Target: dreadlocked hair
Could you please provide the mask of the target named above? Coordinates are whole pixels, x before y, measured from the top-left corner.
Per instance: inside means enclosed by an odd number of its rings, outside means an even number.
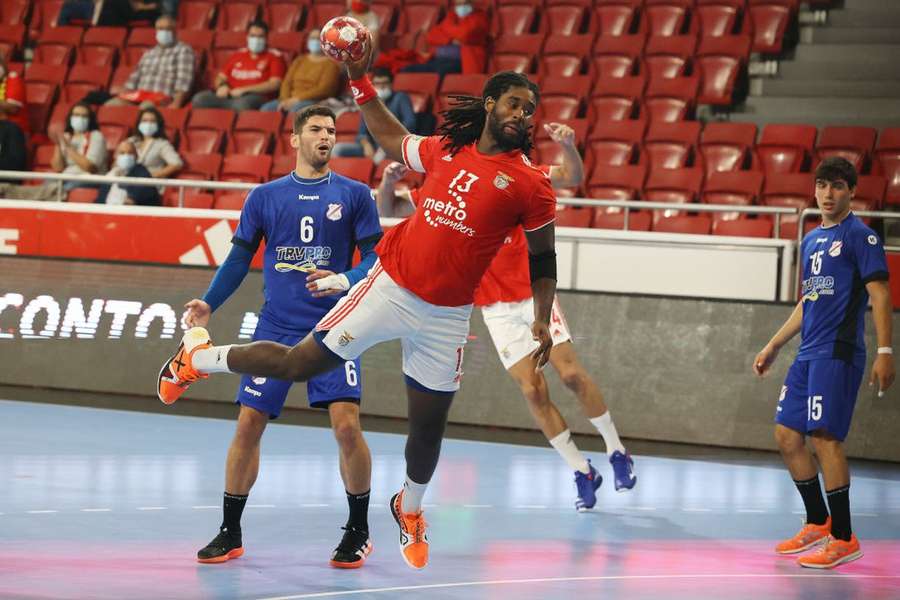
[[[512,71],[503,71],[495,74],[485,83],[481,98],[465,95],[450,95],[451,107],[441,113],[443,121],[437,132],[444,140],[444,149],[453,155],[463,148],[478,141],[485,127],[487,112],[484,107],[484,102],[489,98],[497,100],[512,87],[525,87],[533,92],[537,104],[540,95],[538,87],[523,74]],[[529,156],[533,146],[532,137],[532,126],[528,126],[527,133],[519,149],[524,155]]]

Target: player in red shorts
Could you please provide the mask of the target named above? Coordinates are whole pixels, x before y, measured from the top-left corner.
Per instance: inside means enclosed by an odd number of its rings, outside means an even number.
[[[462,375],[463,353],[476,286],[506,237],[518,226],[525,228],[535,309],[532,334],[539,343],[533,354],[539,366],[546,364],[552,344],[548,325],[556,286],[556,261],[554,247],[555,197],[548,176],[529,162],[531,118],[539,101],[538,87],[521,74],[503,71],[488,79],[481,98],[459,97],[436,137],[412,136],[383,105],[365,74],[371,55],[348,67],[356,99],[370,132],[387,155],[426,175],[422,190],[424,200],[414,216],[389,231],[375,249],[381,260],[317,325],[316,330],[293,348],[271,342],[212,347],[205,329],[189,329],[175,355],[163,365],[158,380],[158,396],[165,402],[175,401],[192,382],[216,372],[231,372],[299,381],[339,366],[379,342],[400,338],[407,386],[409,431],[406,447],[407,473],[403,489],[391,498],[390,508],[400,528],[400,547],[404,559],[412,568],[423,568],[429,559],[422,498],[437,464],[448,412]]]
[[[550,399],[548,387],[543,373],[536,369],[531,355],[535,345],[529,330],[533,317],[533,306],[527,272],[527,249],[522,229],[517,229],[505,242],[482,279],[475,296],[475,305],[481,307],[484,320],[504,366],[519,386],[533,416],[550,443],[574,471],[577,496],[575,506],[578,511],[590,510],[596,503],[596,492],[603,480],[597,470],[575,445],[565,420]],[[551,315],[551,333],[554,344],[549,359],[564,383],[577,397],[584,413],[603,437],[614,473],[616,491],[625,491],[634,487],[633,462],[621,441],[601,393],[578,359],[566,321],[556,298]],[[549,174],[553,185],[560,188],[577,186],[581,183],[583,170],[582,160],[574,143],[574,131],[565,125],[550,123],[545,126],[552,139],[560,144],[563,150],[563,162],[559,165],[539,167]],[[395,193],[394,185],[408,170],[398,163],[393,163],[385,169],[378,196],[380,215],[388,217],[406,217],[420,200],[417,191]]]

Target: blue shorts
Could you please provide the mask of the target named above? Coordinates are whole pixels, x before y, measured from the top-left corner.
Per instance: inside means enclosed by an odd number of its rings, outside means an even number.
[[[775,417],[775,422],[800,432],[806,434],[822,428],[841,442],[845,439],[849,430],[857,395],[864,373],[863,369],[840,359],[821,359],[806,361],[796,360],[790,368],[781,391]]]
[[[359,404],[362,388],[360,362],[359,358],[346,361],[344,365],[331,371],[314,376],[306,382],[309,405],[314,408],[327,408],[329,404],[337,400],[349,400]],[[279,416],[293,381],[242,375],[235,402],[254,408],[269,415],[273,420]],[[257,330],[252,337],[254,341],[271,341],[290,346],[296,345],[306,335],[282,334]]]

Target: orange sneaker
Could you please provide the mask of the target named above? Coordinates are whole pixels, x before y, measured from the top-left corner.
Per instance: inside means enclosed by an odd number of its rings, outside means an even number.
[[[176,353],[164,363],[159,373],[157,390],[159,399],[166,404],[172,404],[183,394],[190,384],[202,378],[208,378],[207,374],[200,373],[193,368],[191,358],[194,352],[199,349],[212,347],[207,329],[196,327],[190,329],[185,333]]]
[[[400,529],[400,550],[405,561],[411,568],[422,569],[428,564],[428,551],[429,547],[426,532],[427,525],[422,512],[414,514],[406,514],[402,512],[402,498],[403,490],[392,497],[390,503],[391,512]]]
[[[863,556],[858,540],[855,535],[851,535],[850,541],[845,541],[829,536],[825,544],[817,551],[809,555],[798,558],[798,564],[803,567],[821,569],[831,569],[839,565],[859,559]]]
[[[776,547],[775,551],[780,554],[794,554],[802,552],[825,541],[831,533],[831,519],[829,515],[824,524],[820,525],[810,524],[805,524],[796,535],[789,539],[780,542]]]

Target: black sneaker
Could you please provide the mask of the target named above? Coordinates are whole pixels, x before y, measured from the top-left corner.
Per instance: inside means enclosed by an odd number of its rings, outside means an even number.
[[[352,527],[341,527],[345,532],[341,541],[333,553],[330,561],[330,565],[337,568],[355,569],[361,567],[373,549],[373,545],[370,539],[367,531],[363,531]]]
[[[220,563],[242,556],[244,552],[242,546],[241,533],[232,533],[222,526],[218,535],[205,547],[198,552],[197,557],[199,563]]]

